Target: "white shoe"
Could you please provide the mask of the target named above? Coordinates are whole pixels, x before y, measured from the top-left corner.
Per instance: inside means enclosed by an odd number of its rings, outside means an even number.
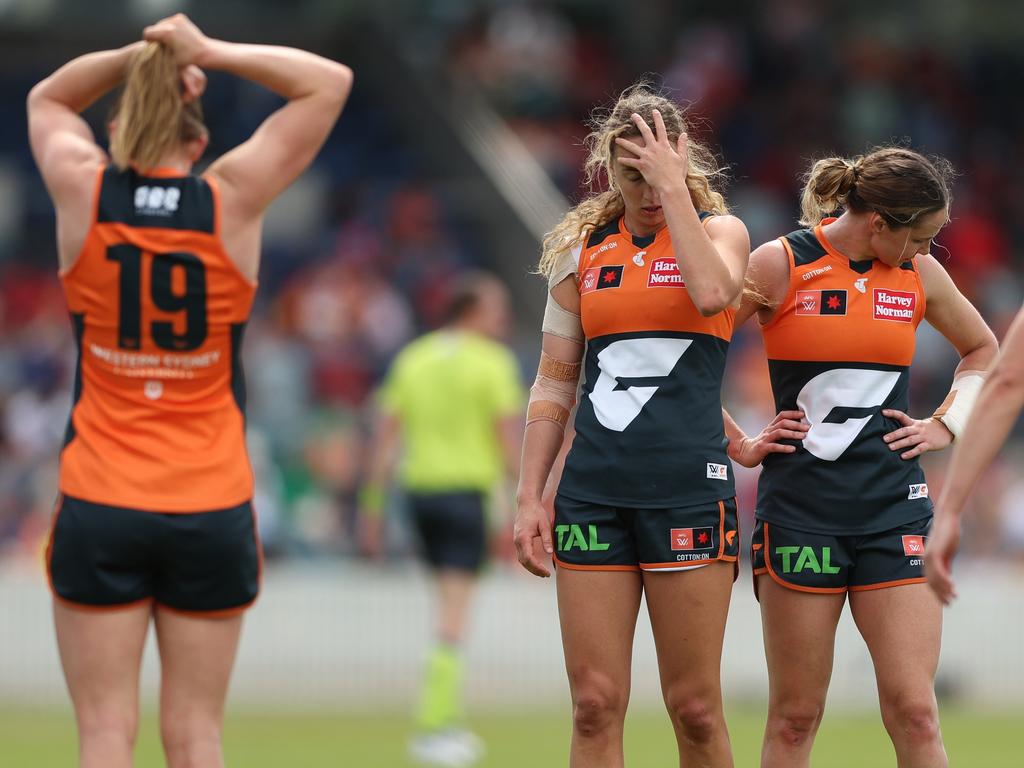
[[[420,764],[448,768],[466,768],[477,762],[483,756],[485,749],[481,739],[470,731],[459,729],[449,729],[447,730],[421,734],[414,737],[409,746],[410,756]]]

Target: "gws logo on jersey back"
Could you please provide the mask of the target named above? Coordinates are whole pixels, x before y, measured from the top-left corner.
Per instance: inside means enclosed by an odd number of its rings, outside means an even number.
[[[607,429],[622,432],[631,424],[659,388],[658,379],[667,378],[692,343],[692,339],[666,338],[632,338],[613,342],[597,355],[600,373],[590,397],[597,420]]]
[[[805,449],[817,458],[827,461],[835,461],[845,452],[890,396],[900,377],[900,371],[837,368],[821,373],[808,381],[797,396],[797,408],[804,412],[810,428],[802,444]]]
[[[140,186],[135,189],[134,200],[134,206],[136,215],[169,217],[177,211],[180,203],[181,190],[176,187]]]

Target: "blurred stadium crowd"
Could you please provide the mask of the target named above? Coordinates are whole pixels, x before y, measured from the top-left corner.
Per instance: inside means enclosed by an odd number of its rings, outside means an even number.
[[[439,77],[455,79],[483,93],[570,200],[579,195],[583,122],[592,106],[604,103],[648,70],[681,101],[690,103],[701,136],[718,148],[732,172],[727,200],[748,226],[754,245],[795,228],[799,176],[814,155],[861,152],[873,144],[912,138],[913,147],[950,158],[958,170],[952,221],[940,236],[937,255],[1000,336],[1020,305],[1024,259],[1024,104],[1012,98],[1021,61],[1018,50],[944,45],[906,25],[875,35],[834,21],[819,2],[771,0],[741,23],[697,19],[676,25],[673,43],[644,59],[621,54],[616,19],[584,3],[423,4],[417,54]],[[488,267],[483,238],[396,130],[403,115],[360,88],[358,65],[354,96],[313,170],[276,205],[268,218],[257,308],[246,334],[249,440],[258,481],[257,508],[269,557],[354,556],[355,500],[363,467],[372,392],[401,344],[438,323],[453,277],[469,267]],[[37,557],[47,533],[56,488],[56,461],[69,409],[75,350],[57,277],[52,208],[30,159],[22,116],[0,125],[0,559]],[[1024,558],[1024,481],[1012,477],[1024,449],[1020,429],[1001,463],[992,468],[973,502],[978,508],[965,529],[965,551],[974,556]],[[209,159],[245,138],[274,104],[272,96],[241,82],[214,76],[204,103],[212,137]],[[772,403],[758,334],[747,327],[732,346],[724,400],[747,431],[756,430],[770,417]],[[957,356],[937,334],[922,326],[913,373],[915,416],[932,411],[946,393]],[[513,344],[528,376],[538,355],[539,318],[522,318]],[[26,91],[45,71],[0,82],[0,100],[8,115],[21,116]],[[756,474],[744,473],[741,482],[741,507],[750,518]],[[945,456],[925,461],[933,496],[940,486]],[[392,548],[399,557],[409,546],[399,535]],[[534,255],[523,254],[523,273]]]

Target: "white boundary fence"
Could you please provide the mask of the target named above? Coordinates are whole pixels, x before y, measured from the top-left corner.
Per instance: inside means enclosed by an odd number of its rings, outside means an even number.
[[[270,567],[265,574],[263,595],[248,615],[232,686],[232,705],[265,710],[391,710],[407,708],[415,695],[423,649],[430,635],[429,594],[421,571],[409,565],[390,569],[315,564]],[[552,580],[536,580],[507,569],[488,574],[479,595],[468,649],[467,692],[472,705],[488,709],[558,708],[568,701]],[[947,614],[939,683],[971,706],[1024,707],[1024,571],[1007,567],[981,569],[976,565],[960,574],[960,599]],[[0,706],[20,705],[44,706],[65,701],[65,693],[53,636],[49,596],[42,573],[23,565],[0,568]],[[726,700],[764,702],[767,688],[759,615],[747,571],[742,572],[734,590],[722,671]],[[872,710],[876,705],[872,664],[847,610],[841,620],[829,706]],[[635,646],[632,707],[660,707],[655,654],[647,617],[641,613]],[[155,651],[150,637],[142,683],[148,704],[154,702],[158,678]]]

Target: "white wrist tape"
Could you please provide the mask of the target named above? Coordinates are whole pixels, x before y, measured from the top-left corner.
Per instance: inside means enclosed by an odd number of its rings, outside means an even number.
[[[953,435],[955,439],[959,438],[966,426],[968,420],[984,384],[985,378],[981,373],[972,372],[960,376],[954,380],[949,394],[940,407],[934,412],[933,417],[945,425]]]

